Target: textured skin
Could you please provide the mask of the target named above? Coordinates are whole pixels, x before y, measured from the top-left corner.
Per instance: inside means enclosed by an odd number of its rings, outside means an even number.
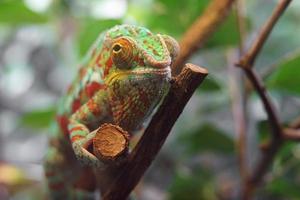
[[[99,168],[104,167],[103,163],[87,150],[90,143],[95,134],[93,131],[103,123],[112,123],[120,126],[131,133],[140,128],[144,120],[148,117],[167,91],[169,86],[168,81],[171,75],[170,65],[178,53],[178,43],[172,38],[165,35],[153,34],[148,30],[142,27],[127,25],[120,25],[112,28],[105,32],[101,33],[81,64],[78,74],[60,103],[57,113],[56,120],[51,129],[52,136],[45,162],[45,170],[50,196],[54,199],[93,199],[92,191],[95,190],[93,173],[90,167]]]

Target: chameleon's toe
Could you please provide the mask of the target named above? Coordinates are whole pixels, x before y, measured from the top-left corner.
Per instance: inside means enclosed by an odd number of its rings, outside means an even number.
[[[73,145],[72,145],[77,159],[84,165],[91,166],[91,167],[102,168],[104,167],[104,163],[99,160],[96,156],[89,152],[89,151],[85,148],[89,146],[88,142],[83,144],[81,144],[78,142],[74,142]]]

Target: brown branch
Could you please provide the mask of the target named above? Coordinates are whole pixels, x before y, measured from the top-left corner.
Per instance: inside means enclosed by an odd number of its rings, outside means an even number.
[[[268,95],[262,81],[252,68],[255,60],[258,54],[262,48],[271,31],[279,18],[287,7],[291,0],[281,0],[275,9],[273,13],[269,19],[263,27],[261,32],[258,37],[255,41],[244,57],[242,57],[237,65],[241,67],[244,71],[247,77],[250,81],[258,94],[263,104],[267,114],[272,134],[272,139],[264,149],[262,156],[258,162],[252,174],[248,177],[247,181],[244,186],[242,193],[243,199],[249,199],[252,197],[253,193],[257,186],[261,181],[268,168],[271,164],[273,160],[275,155],[283,143],[284,141],[283,134],[280,122],[273,105],[271,100]]]
[[[284,139],[289,140],[296,141],[300,141],[300,129],[286,128],[283,131],[283,135]]]
[[[172,66],[172,73],[175,75],[179,74],[182,69],[182,67],[188,58],[197,50],[203,46],[206,41],[219,26],[223,22],[224,22],[230,10],[234,0],[213,0],[208,6],[204,12],[190,27],[185,33],[182,38],[180,42],[180,53],[174,64]]]
[[[245,91],[245,84],[244,75],[240,71],[236,72],[231,62],[229,65],[229,73],[232,77],[229,82],[229,87],[233,89],[231,91],[232,97],[232,109],[234,122],[235,126],[235,130],[237,137],[236,143],[237,149],[237,153],[241,178],[242,182],[246,181],[248,174],[246,154],[247,152],[247,121],[246,117],[247,107],[247,96],[244,91]],[[245,50],[246,27],[245,20],[245,7],[244,0],[236,0],[235,6],[236,16],[236,21],[238,29],[239,37],[239,57],[243,54]]]
[[[121,171],[117,177],[112,183],[102,198],[105,200],[115,200],[126,199],[137,184],[158,153],[165,141],[177,119],[195,90],[202,82],[208,73],[206,69],[191,64],[187,64],[180,75],[176,77],[171,86],[170,90],[157,112],[156,112],[142,137],[130,155],[128,161],[120,170]]]
[[[287,7],[291,1],[292,0],[281,0],[280,2],[273,12],[271,16],[264,26],[263,27],[258,37],[252,45],[250,49],[249,50],[240,61],[238,65],[244,68],[247,68],[252,67],[257,56],[261,50],[272,30],[274,26],[277,22],[279,18],[284,12]]]
[[[270,127],[272,131],[273,140],[280,139],[281,137],[281,125],[275,110],[272,102],[263,84],[263,83],[259,77],[255,72],[254,70],[250,68],[250,69],[245,68],[244,71],[246,74],[246,75],[250,81],[253,85],[254,88],[258,94],[261,99],[268,116],[269,124],[270,122]]]
[[[292,128],[296,129],[300,129],[300,116],[298,117],[290,123],[289,127]]]

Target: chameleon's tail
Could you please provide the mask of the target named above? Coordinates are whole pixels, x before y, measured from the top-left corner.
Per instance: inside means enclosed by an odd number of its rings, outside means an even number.
[[[52,134],[52,139],[50,139],[49,148],[45,158],[44,165],[44,169],[47,182],[48,191],[50,199],[59,200],[63,199],[70,200],[68,199],[85,200],[90,200],[95,199],[94,192],[90,192],[86,190],[75,189],[74,183],[80,178],[80,174],[83,172],[82,168],[78,165],[77,161],[70,145],[68,144],[64,144],[64,141],[59,139],[58,134],[56,135]],[[56,127],[54,125],[50,131],[59,131],[59,129],[52,129]]]

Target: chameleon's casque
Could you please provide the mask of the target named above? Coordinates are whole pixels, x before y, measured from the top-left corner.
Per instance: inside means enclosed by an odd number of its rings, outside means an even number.
[[[170,36],[151,33],[148,29],[141,27],[129,25],[120,25],[101,33],[81,63],[78,75],[69,88],[67,93],[63,98],[59,106],[56,119],[51,131],[53,136],[50,143],[50,149],[45,161],[45,169],[50,193],[54,199],[69,198],[76,198],[80,195],[85,195],[85,187],[80,187],[75,190],[74,185],[80,179],[87,175],[81,166],[77,164],[78,161],[85,165],[93,167],[100,167],[104,165],[93,155],[86,149],[91,140],[95,136],[93,130],[97,129],[101,124],[109,122],[120,126],[131,133],[140,127],[146,118],[148,117],[167,91],[169,86],[168,81],[171,75],[170,65],[174,60],[178,53],[179,49],[177,42]],[[74,176],[75,173],[82,174],[78,177]]]

